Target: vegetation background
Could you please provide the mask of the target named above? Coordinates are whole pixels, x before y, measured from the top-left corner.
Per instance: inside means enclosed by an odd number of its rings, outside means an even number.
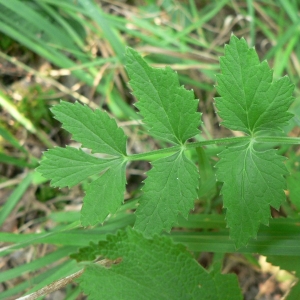
[[[76,145],[53,117],[49,109],[62,99],[70,102],[78,101],[93,108],[101,107],[113,115],[129,137],[128,153],[137,153],[159,148],[164,145],[150,138],[141,125],[140,117],[132,104],[135,100],[128,89],[128,77],[123,67],[125,47],[129,46],[140,52],[153,67],[169,66],[178,72],[181,84],[195,92],[204,123],[201,139],[217,138],[241,134],[219,127],[219,121],[215,113],[213,98],[217,96],[215,88],[215,76],[219,71],[219,57],[224,54],[223,45],[229,41],[231,33],[246,39],[250,45],[255,46],[261,60],[267,59],[274,72],[275,79],[287,74],[295,85],[295,101],[291,110],[300,116],[300,20],[298,0],[262,0],[178,1],[172,0],[148,1],[130,0],[126,1],[72,0],[0,0],[0,212],[1,240],[0,259],[0,299],[14,299],[28,291],[32,292],[48,285],[53,281],[76,272],[79,267],[67,256],[92,240],[132,223],[132,215],[127,211],[134,208],[135,201],[126,201],[138,198],[144,174],[151,167],[145,162],[132,162],[127,172],[127,190],[124,209],[104,228],[98,227],[86,234],[79,230],[68,231],[78,219],[84,193],[84,184],[70,189],[53,189],[35,170],[44,150],[55,146]],[[288,292],[295,278],[291,273],[280,271],[266,262],[264,257],[255,255],[230,255],[223,257],[223,273],[233,272],[237,274],[246,299],[279,299]],[[279,151],[290,158],[288,183],[292,192],[287,192],[288,199],[279,212],[272,211],[274,217],[283,216],[298,216],[300,208],[299,148],[295,147],[281,147]],[[207,214],[220,214],[210,222],[223,222],[222,202],[219,192],[220,186],[207,180],[201,198],[197,201],[195,211]],[[49,295],[45,299],[85,299],[76,284],[71,284]],[[216,257],[209,253],[198,253],[199,263],[208,268]],[[296,117],[296,126],[286,129],[290,136],[300,136],[299,121]],[[207,152],[211,157],[212,166],[220,148],[208,147]],[[218,252],[218,244],[209,249]]]

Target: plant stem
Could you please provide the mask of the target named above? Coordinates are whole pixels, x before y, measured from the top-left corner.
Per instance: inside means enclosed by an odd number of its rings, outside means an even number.
[[[145,160],[152,160],[168,156],[181,150],[181,146],[179,145],[171,147],[162,149],[161,149],[143,153],[141,153],[130,155],[127,158],[128,161]]]
[[[256,142],[265,143],[270,143],[287,144],[300,144],[300,138],[298,137],[278,137],[266,136],[262,136],[260,137],[256,137],[255,140]]]
[[[249,141],[252,139],[256,142],[263,143],[267,143],[290,144],[300,144],[300,138],[283,137],[271,136],[263,136],[254,138],[250,136],[244,136],[242,137],[232,137],[216,139],[209,140],[197,142],[193,142],[182,145],[173,146],[168,148],[156,150],[148,152],[129,155],[127,158],[128,161],[145,160],[151,161],[157,159],[165,157],[173,154],[179,151],[200,147],[209,145],[218,144],[228,144]]]
[[[236,143],[240,142],[247,141],[251,140],[251,136],[244,136],[242,137],[232,137],[216,139],[209,140],[197,142],[193,142],[186,144],[185,148],[187,149],[200,147],[208,145],[219,144]]]

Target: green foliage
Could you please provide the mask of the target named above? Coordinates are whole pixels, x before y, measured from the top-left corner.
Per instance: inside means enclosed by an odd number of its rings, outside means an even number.
[[[246,245],[250,237],[256,237],[260,222],[268,226],[270,215],[269,204],[278,210],[285,198],[284,190],[286,186],[283,175],[288,175],[284,163],[285,158],[276,154],[276,150],[259,151],[255,149],[252,143],[247,143],[238,146],[230,147],[219,154],[220,160],[217,164],[217,178],[224,183],[222,190],[224,206],[227,210],[226,215],[227,223],[231,230],[230,235],[238,247]]]
[[[194,98],[194,93],[185,89],[179,85],[178,76],[172,69],[168,67],[164,69],[156,69],[152,68],[142,59],[138,53],[131,49],[127,49],[126,69],[130,78],[130,85],[133,89],[133,93],[139,101],[136,105],[143,117],[143,121],[148,127],[150,133],[159,138],[176,144],[182,144],[189,138],[193,137],[199,132],[198,128],[201,123],[200,118],[200,114],[196,112],[198,103]]]
[[[107,113],[97,109],[93,112],[87,106],[83,106],[78,103],[73,104],[65,102],[61,102],[60,104],[52,108],[52,112],[54,113],[56,119],[63,123],[63,128],[70,132],[75,140],[81,143],[83,147],[92,149],[92,153],[104,153],[116,156],[126,155],[126,137],[122,129],[118,128],[115,120],[110,118]]]
[[[223,119],[222,125],[233,130],[237,130],[242,131],[248,134],[254,135],[264,130],[282,130],[282,128],[291,118],[293,114],[286,112],[293,100],[292,95],[294,88],[287,76],[275,81],[273,79],[273,73],[266,61],[260,62],[254,48],[249,48],[246,42],[243,38],[239,39],[233,35],[230,40],[230,44],[225,46],[225,56],[220,58],[220,63],[222,74],[217,75],[217,89],[221,97],[216,98],[216,104],[219,116]]]
[[[218,85],[217,89],[221,96],[215,100],[219,115],[223,118],[223,125],[233,130],[239,130],[251,135],[252,139],[244,145],[231,147],[219,154],[220,161],[217,165],[217,178],[224,183],[222,190],[224,205],[227,209],[227,222],[232,231],[230,235],[238,247],[246,244],[250,237],[255,237],[260,223],[268,224],[270,215],[270,205],[278,209],[285,199],[284,190],[286,186],[284,177],[287,173],[283,158],[276,154],[275,150],[262,151],[256,148],[255,137],[265,130],[282,130],[282,128],[292,116],[287,110],[293,100],[293,86],[287,77],[274,81],[272,77],[272,72],[266,61],[260,63],[254,48],[249,48],[245,40],[232,36],[229,45],[225,45],[225,56],[220,59],[222,74],[217,76]]]
[[[111,213],[115,213],[118,208],[123,201],[125,186],[125,165],[122,157],[126,152],[126,137],[121,129],[117,127],[115,120],[111,119],[106,112],[98,110],[92,111],[86,106],[82,106],[78,103],[72,104],[66,102],[62,102],[51,110],[57,119],[63,123],[63,127],[72,133],[74,138],[80,142],[83,147],[87,147],[91,149],[92,153],[102,153],[110,155],[117,156],[117,158],[111,159],[97,158],[82,151],[82,149],[75,149],[70,147],[64,148],[57,148],[51,149],[45,153],[43,162],[38,169],[40,173],[47,178],[52,178],[51,184],[58,187],[69,186],[73,186],[93,175],[103,172],[101,176],[90,184],[87,190],[82,210],[81,221],[83,226],[93,225],[104,222],[105,218]],[[113,190],[110,186],[114,186]]]
[[[232,36],[230,44],[226,46],[225,55],[221,60],[221,73],[217,78],[220,97],[216,99],[216,107],[225,127],[244,132],[244,137],[195,142],[187,141],[199,133],[200,117],[192,91],[188,91],[179,85],[177,74],[169,68],[153,69],[132,49],[127,50],[126,65],[134,95],[138,98],[137,105],[149,134],[175,145],[161,150],[131,155],[126,154],[126,136],[118,124],[99,108],[93,111],[85,105],[62,102],[51,110],[55,116],[82,146],[81,149],[65,148],[55,148],[46,152],[38,170],[45,177],[52,180],[51,185],[61,187],[75,185],[93,175],[94,180],[87,187],[81,214],[81,224],[85,226],[103,223],[109,214],[114,214],[123,202],[126,182],[125,171],[127,162],[134,160],[147,160],[154,157],[136,212],[135,231],[119,232],[116,237],[108,237],[107,241],[82,250],[90,260],[100,254],[110,259],[122,258],[122,262],[108,269],[95,265],[89,265],[80,280],[83,290],[95,300],[99,295],[99,285],[94,286],[94,282],[100,280],[103,294],[110,298],[120,299],[123,290],[128,298],[135,299],[151,298],[164,299],[233,299],[234,295],[240,300],[240,295],[230,277],[225,277],[216,272],[208,274],[197,265],[180,246],[173,245],[166,239],[154,235],[166,231],[170,231],[181,213],[186,219],[197,198],[199,172],[203,177],[201,183],[212,176],[209,172],[198,171],[195,165],[185,154],[185,150],[212,144],[225,143],[233,144],[220,153],[217,168],[217,179],[223,183],[222,194],[230,236],[238,248],[247,244],[250,238],[256,237],[260,223],[268,224],[270,216],[270,205],[277,209],[285,199],[285,176],[287,172],[284,162],[285,158],[277,154],[267,143],[298,144],[298,139],[262,135],[281,130],[293,116],[287,110],[291,104],[293,87],[287,77],[273,81],[272,72],[266,62],[260,63],[254,49],[249,48],[245,40]],[[204,164],[202,151],[198,149],[199,167]],[[144,237],[154,237],[150,241]],[[109,288],[114,281],[114,289]],[[90,148],[90,152],[82,148]]]
[[[188,159],[183,152],[178,152],[171,156],[154,161],[152,165],[152,169],[147,173],[148,177],[145,182],[144,192],[140,200],[140,204],[136,212],[137,217],[135,225],[135,228],[142,231],[147,235],[151,235],[154,233],[160,233],[162,229],[169,231],[174,223],[176,222],[178,213],[181,212],[186,219],[189,212],[194,206],[194,201],[197,197],[198,174],[195,164]]]
[[[119,207],[123,202],[125,190],[125,182],[126,184],[125,171],[126,165],[122,161],[116,160],[112,166],[100,177],[94,181],[88,186],[81,213],[81,222],[83,226],[94,225],[99,222],[103,222],[107,216],[111,213],[115,213]]]
[[[85,294],[89,295],[89,299],[181,299],[190,299],[229,300],[242,299],[242,295],[238,288],[237,281],[234,275],[225,275],[209,273],[195,261],[189,252],[181,245],[174,245],[170,238],[155,236],[151,239],[145,239],[142,234],[129,228],[125,231],[119,231],[117,235],[111,235],[107,237],[107,241],[91,244],[90,247],[82,248],[78,254],[72,255],[72,257],[80,261],[85,260],[91,260],[100,255],[111,260],[116,260],[121,257],[121,261],[111,265],[109,268],[93,264],[87,266],[84,273],[79,280],[81,286]]]
[[[0,0],[1,89],[14,106],[8,105],[0,98],[2,130],[0,143],[1,181],[1,203],[0,216],[5,230],[14,226],[14,233],[0,232],[0,241],[8,243],[0,252],[4,262],[0,280],[4,289],[0,294],[0,299],[14,299],[42,288],[45,293],[53,292],[58,279],[64,278],[83,267],[75,262],[66,261],[68,254],[77,251],[78,247],[85,247],[92,241],[105,240],[107,233],[112,233],[128,225],[133,226],[138,212],[133,213],[152,190],[146,187],[156,179],[149,171],[141,198],[126,201],[117,213],[109,217],[105,222],[84,230],[79,224],[80,211],[68,211],[78,200],[77,193],[89,186],[91,181],[104,176],[106,171],[118,169],[116,165],[102,159],[123,161],[123,157],[112,157],[98,154],[92,155],[87,149],[73,150],[86,154],[73,163],[60,152],[66,149],[58,148],[61,156],[48,157],[44,162],[58,160],[49,177],[54,176],[53,171],[63,174],[56,178],[61,186],[68,185],[69,179],[79,183],[85,180],[79,187],[71,188],[69,196],[66,189],[55,188],[50,191],[49,183],[40,184],[42,178],[30,178],[31,170],[37,166],[40,153],[46,147],[51,149],[54,143],[64,143],[65,133],[56,135],[57,121],[49,119],[50,113],[47,107],[61,98],[77,100],[94,108],[105,103],[110,113],[120,121],[140,120],[128,100],[125,84],[127,77],[121,65],[125,62],[125,45],[130,45],[146,54],[146,61],[156,66],[167,64],[178,71],[179,82],[194,89],[206,118],[202,130],[207,137],[229,133],[215,126],[216,117],[212,117],[211,99],[214,92],[215,73],[219,70],[218,57],[223,56],[222,40],[227,39],[232,31],[244,32],[249,45],[256,45],[260,57],[269,60],[274,70],[274,79],[287,74],[296,87],[295,93],[296,99],[290,110],[296,115],[283,130],[291,136],[299,135],[299,74],[299,1],[266,1],[254,1],[237,1],[233,6],[232,1],[184,1],[168,0],[159,5],[154,1],[126,1],[131,4],[124,7],[121,1],[110,1],[99,7],[99,1],[23,0]],[[219,214],[223,203],[219,190],[223,183],[216,181],[215,172],[216,154],[226,147],[198,143],[196,150],[187,142],[188,151],[181,151],[183,147],[178,147],[173,151],[134,155],[128,158],[149,160],[154,166],[159,159],[165,159],[181,152],[197,164],[199,171],[199,188],[194,212],[186,219],[180,216],[170,236],[176,243],[183,243],[189,250],[198,253],[205,251],[214,252],[213,262],[219,253],[236,252],[234,241],[228,238],[229,234],[223,214]],[[255,138],[254,151],[276,147],[276,153],[290,158],[284,162],[289,171],[286,194],[289,201],[283,203],[278,214],[291,217],[270,219],[270,226],[261,225],[256,238],[249,240],[247,246],[239,249],[239,253],[256,253],[281,256],[276,263],[269,257],[272,262],[288,269],[284,262],[289,261],[293,271],[299,264],[299,212],[300,206],[299,163],[297,146],[290,147],[277,139],[277,143],[258,145],[259,137]],[[228,11],[247,20],[232,27],[221,21],[228,16]],[[72,285],[62,289],[66,299],[76,299],[80,289]],[[100,209],[106,205],[103,186],[91,202],[97,201],[95,208]],[[23,201],[33,197],[32,192],[37,189],[36,198],[45,200],[53,198],[48,204],[35,206],[35,201]],[[28,250],[42,244],[51,246],[45,251],[54,251],[48,255],[37,248],[33,255],[27,255]],[[140,195],[140,191],[132,190],[134,177],[130,177],[129,188],[130,196]],[[299,300],[299,284],[292,288],[291,296]],[[167,196],[168,209],[173,212],[172,198]],[[251,289],[242,284],[246,299]],[[156,141],[158,147],[167,147],[166,142]],[[206,138],[200,133],[195,140],[202,141]],[[148,149],[148,143],[142,145],[139,140],[139,148]],[[130,164],[129,176],[132,168],[143,164]],[[27,262],[19,262],[23,252]],[[152,130],[151,134],[162,140],[165,136],[157,136]],[[136,127],[126,127],[127,134]],[[226,180],[228,176],[225,169],[222,175]],[[116,182],[108,182],[110,187],[116,186]],[[117,170],[122,174],[125,164]],[[34,298],[41,297],[40,289]],[[237,220],[243,221],[238,211]],[[144,18],[150,14],[156,18]],[[236,181],[232,177],[227,183]],[[229,266],[225,259],[225,270]],[[182,144],[176,139],[175,145]],[[77,228],[70,226],[73,221]],[[49,87],[53,93],[47,93]],[[144,123],[150,129],[152,125]],[[149,199],[155,205],[155,199]],[[66,205],[67,209],[59,210]]]

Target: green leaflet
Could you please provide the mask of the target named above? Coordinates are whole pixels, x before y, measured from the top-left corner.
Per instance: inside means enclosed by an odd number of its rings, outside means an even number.
[[[209,273],[194,260],[189,252],[181,245],[176,245],[167,237],[154,236],[153,239],[145,239],[142,234],[129,228],[125,231],[119,231],[116,236],[110,235],[107,237],[107,241],[81,249],[79,253],[71,256],[79,260],[90,260],[100,255],[111,260],[120,259],[120,263],[112,265],[108,268],[93,264],[89,264],[86,268],[84,273],[79,279],[80,285],[85,294],[89,295],[89,299],[136,299],[140,300],[157,299],[173,300],[192,299],[223,300],[230,300],[243,299],[238,286],[237,279],[234,275],[225,275]]]
[[[194,201],[197,197],[198,175],[197,169],[194,163],[187,158],[183,152],[178,152],[171,156],[154,161],[152,165],[152,169],[147,173],[148,177],[145,181],[145,186],[143,189],[143,194],[140,200],[140,204],[136,212],[136,218],[135,229],[141,230],[147,235],[151,235],[155,233],[159,233],[163,230],[169,231],[173,225],[177,220],[177,216],[180,212],[186,219],[189,212],[194,206]]]
[[[98,174],[102,171],[110,166],[115,160],[109,159],[103,159],[97,158],[86,153],[81,150],[83,149],[78,149],[66,146],[66,148],[57,147],[53,149],[51,149],[44,153],[43,158],[41,165],[36,169],[46,178],[51,179],[51,185],[57,187],[64,187],[66,186],[71,187],[81,182],[86,179],[90,176]]]
[[[72,134],[74,140],[82,143],[82,147],[88,148],[92,150],[92,153],[104,153],[119,156],[126,155],[126,144],[127,138],[122,129],[118,127],[115,120],[110,118],[107,113],[98,109],[93,111],[85,105],[82,105],[77,102],[73,104],[63,101],[58,105],[54,106],[51,111],[54,113],[56,119],[63,123],[63,128]]]
[[[107,216],[111,213],[111,214],[115,213],[122,203],[123,203],[125,190],[126,178],[125,174],[126,164],[121,162],[122,160],[116,161],[113,166],[112,166],[102,175],[97,179],[90,184],[86,192],[86,195],[83,200],[83,206],[81,212],[81,222],[83,226],[94,225],[98,223],[103,223]]]
[[[63,148],[57,147],[46,152],[38,170],[44,177],[51,180],[51,185],[60,187],[69,186],[73,186],[93,175],[98,175],[102,172],[101,176],[90,184],[87,189],[81,214],[81,221],[83,226],[93,225],[104,222],[108,215],[115,212],[123,202],[126,182],[125,174],[126,160],[123,156],[126,156],[126,142],[127,138],[122,129],[118,127],[115,120],[110,118],[105,112],[98,110],[93,111],[89,108],[78,103],[73,104],[62,101],[59,105],[55,106],[52,110],[56,118],[62,122],[64,128],[73,134],[73,138],[82,143],[82,147],[89,147],[93,153],[103,153],[119,157],[112,159],[104,159],[96,157],[86,153],[81,149],[77,149],[69,147]]]
[[[215,99],[219,115],[223,120],[222,125],[230,129],[242,131],[248,134],[252,134],[264,130],[280,130],[291,119],[292,114],[287,111],[293,100],[292,95],[294,88],[287,76],[274,81],[273,78],[273,72],[266,61],[260,63],[258,56],[254,48],[249,48],[245,39],[239,39],[232,34],[229,45],[225,45],[225,56],[220,58],[220,63],[222,74],[217,74],[217,90],[221,96]]]
[[[218,113],[223,120],[222,125],[234,130],[240,130],[252,136],[252,140],[245,144],[237,146],[230,146],[219,154],[220,160],[217,164],[217,180],[224,182],[222,190],[224,205],[227,209],[226,216],[231,238],[235,241],[237,248],[246,245],[249,238],[256,236],[260,223],[268,224],[270,216],[270,205],[277,209],[285,199],[284,191],[286,187],[284,175],[287,175],[287,170],[283,162],[285,158],[277,155],[275,150],[259,151],[254,138],[265,130],[274,131],[282,128],[292,116],[287,110],[293,100],[292,94],[293,86],[287,77],[274,81],[271,70],[265,61],[260,63],[254,48],[249,48],[245,40],[232,36],[229,45],[225,45],[225,56],[220,59],[222,74],[217,75],[217,89],[221,96],[215,99]]]
[[[285,199],[284,189],[285,189],[285,181],[283,176],[288,174],[284,162],[285,158],[276,154],[276,150],[259,151],[255,150],[254,145],[246,143],[242,145],[231,147],[223,151],[219,154],[220,160],[217,164],[217,179],[224,182],[222,190],[224,206],[227,210],[226,215],[227,223],[230,228],[230,237],[234,240],[237,247],[245,246],[250,237],[256,237],[260,222],[267,225],[271,216],[270,211],[270,205],[278,209],[281,204]]]
[[[140,111],[141,115],[144,117],[143,121],[147,126],[150,133],[159,138],[177,144],[182,144],[188,139],[199,133],[198,127],[201,125],[201,114],[197,112],[198,101],[194,99],[194,95],[193,91],[187,91],[184,87],[179,85],[178,76],[171,68],[159,69],[150,67],[141,57],[137,52],[132,49],[128,48],[126,54],[126,68],[130,78],[130,85],[133,90],[133,94],[137,97],[138,101],[135,105]]]

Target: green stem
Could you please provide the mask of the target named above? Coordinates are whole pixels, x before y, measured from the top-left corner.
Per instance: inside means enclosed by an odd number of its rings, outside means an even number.
[[[232,137],[216,139],[209,140],[197,142],[193,142],[183,145],[179,145],[163,149],[156,150],[148,152],[130,155],[126,158],[128,162],[129,161],[143,160],[150,161],[160,158],[168,156],[173,154],[184,149],[185,150],[204,146],[218,144],[228,144],[241,142],[253,140],[253,141],[261,143],[267,143],[290,144],[300,144],[300,138],[283,137],[269,136],[263,136],[254,138],[250,136],[244,136],[242,137]]]
[[[127,158],[128,161],[145,160],[152,160],[163,157],[169,156],[169,155],[177,152],[180,151],[181,147],[180,145],[176,146],[152,151],[149,152],[141,153],[130,155]]]
[[[270,143],[287,144],[300,144],[300,138],[298,137],[292,138],[294,137],[282,137],[262,136],[260,137],[256,137],[255,140],[256,142],[265,143]]]
[[[183,149],[183,147],[186,149],[195,148],[208,145],[217,144],[231,143],[235,143],[243,141],[247,141],[251,139],[251,138],[252,137],[249,136],[245,137],[235,137],[216,139],[189,143],[184,146],[179,145],[163,149],[156,150],[148,152],[136,154],[131,155],[127,157],[128,162],[129,161],[142,160],[153,160],[159,158],[165,157],[177,152]]]
[[[251,140],[251,136],[244,136],[242,137],[232,137],[216,139],[209,140],[197,142],[192,142],[185,145],[186,149],[195,148],[204,146],[208,145],[219,144],[236,143],[240,142],[247,141]]]

